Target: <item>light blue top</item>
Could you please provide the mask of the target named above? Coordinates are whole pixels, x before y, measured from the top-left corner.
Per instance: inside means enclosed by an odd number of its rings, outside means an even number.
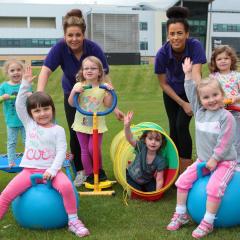
[[[6,125],[9,127],[22,127],[23,125],[18,116],[16,111],[15,104],[16,99],[8,99],[10,100],[5,100],[3,103],[3,109]],[[15,85],[12,85],[7,82],[3,82],[0,86],[0,96],[2,96],[4,94],[13,95],[17,95],[20,87],[20,83]],[[31,88],[28,90],[31,91]]]

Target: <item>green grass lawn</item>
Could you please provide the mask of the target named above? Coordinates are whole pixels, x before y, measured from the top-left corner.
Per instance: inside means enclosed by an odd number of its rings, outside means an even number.
[[[192,239],[191,234],[192,230],[196,227],[196,223],[191,223],[179,231],[171,233],[165,229],[171,217],[175,207],[176,197],[176,191],[175,187],[171,187],[160,201],[154,202],[150,202],[135,200],[128,200],[128,207],[124,203],[122,187],[116,183],[113,187],[116,192],[116,196],[112,197],[82,196],[80,202],[79,216],[90,230],[92,234],[86,239],[93,240],[143,240],[168,239],[172,240],[183,239]],[[133,123],[135,124],[146,121],[151,121],[160,125],[168,132],[168,124],[162,98],[162,94],[156,77],[153,72],[153,65],[142,65],[140,66],[110,66],[110,75],[116,90],[118,97],[118,106],[123,111],[133,110],[135,114]],[[60,230],[40,231],[24,229],[17,225],[10,210],[5,217],[0,223],[0,240],[27,239],[46,240],[79,239],[65,229]],[[114,179],[112,163],[109,152],[111,142],[115,135],[123,128],[123,124],[115,119],[114,115],[112,114],[107,117],[107,123],[109,130],[104,136],[103,152],[104,158],[104,167],[110,179]],[[47,89],[53,98],[56,105],[57,113],[57,122],[67,130],[67,126],[63,109],[63,96],[61,86],[61,71],[59,70],[54,73],[49,81]],[[216,230],[209,236],[205,239],[238,239],[240,236],[240,227]],[[0,130],[0,153],[6,153],[6,130],[3,118],[2,111],[0,111],[0,119],[2,123]],[[2,191],[6,185],[14,175],[5,173],[0,171],[0,191]],[[191,132],[194,138],[194,125],[192,120],[191,127]],[[17,151],[23,151],[23,147],[19,143]],[[207,75],[206,65],[204,68],[204,76]],[[4,78],[0,72],[0,79]],[[39,68],[34,73],[38,74]],[[194,148],[194,156],[195,158],[195,146]]]

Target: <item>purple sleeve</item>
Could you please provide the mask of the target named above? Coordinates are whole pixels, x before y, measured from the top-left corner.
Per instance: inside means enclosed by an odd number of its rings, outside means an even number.
[[[192,53],[191,59],[194,65],[195,64],[205,64],[207,61],[205,54],[205,50],[203,48],[201,44],[198,40],[194,39],[192,43],[191,53]]]
[[[44,62],[44,66],[48,67],[52,72],[56,70],[61,64],[62,55],[61,54],[64,47],[62,41],[60,41],[51,48]]]
[[[154,70],[155,74],[159,74],[166,73],[167,57],[162,48],[157,52],[157,54],[155,58],[155,68]]]

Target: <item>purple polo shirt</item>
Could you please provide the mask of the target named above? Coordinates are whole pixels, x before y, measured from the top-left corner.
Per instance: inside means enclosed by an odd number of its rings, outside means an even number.
[[[180,95],[185,93],[184,86],[184,80],[185,76],[183,71],[182,68],[182,64],[185,58],[189,57],[193,63],[194,64],[203,64],[207,62],[206,55],[205,57],[205,52],[200,42],[196,39],[192,38],[187,38],[186,43],[185,49],[182,56],[180,60],[177,60],[173,54],[172,48],[169,42],[166,42],[158,51],[155,60],[155,73],[158,74],[166,74],[167,79],[167,83],[171,86],[176,93],[176,94]]]
[[[46,58],[44,62],[44,66],[48,67],[51,71],[55,71],[57,67],[61,66],[63,72],[62,81],[62,87],[65,94],[69,94],[73,87],[76,82],[76,75],[80,68],[84,59],[89,56],[94,56],[98,57],[101,61],[103,65],[104,70],[106,74],[109,72],[109,69],[107,61],[103,51],[96,43],[87,39],[84,39],[83,46],[83,53],[79,61],[76,57],[75,57],[71,50],[67,45],[65,41],[62,39],[55,45],[51,49]]]

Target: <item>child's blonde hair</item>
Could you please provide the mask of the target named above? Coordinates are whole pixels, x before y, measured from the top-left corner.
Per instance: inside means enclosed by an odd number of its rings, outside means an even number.
[[[86,61],[90,61],[96,64],[99,70],[98,82],[100,82],[98,83],[107,82],[106,78],[105,80],[105,75],[102,63],[97,57],[93,56],[88,56],[90,57],[85,58],[83,61],[80,69],[76,76],[76,81],[78,82],[82,82],[86,81],[83,76],[83,70],[84,64]]]
[[[216,47],[212,53],[211,60],[209,65],[209,69],[211,73],[218,72],[219,70],[216,65],[216,59],[218,55],[224,52],[231,58],[231,63],[230,70],[237,70],[237,57],[236,53],[234,49],[227,45],[221,45],[217,47]]]
[[[3,66],[3,73],[4,71],[5,75],[8,75],[8,70],[10,65],[13,64],[18,64],[22,69],[23,71],[24,69],[24,63],[22,61],[12,58],[13,59],[9,59],[6,61],[5,62]]]
[[[206,78],[205,78],[198,82],[197,87],[196,85],[197,95],[200,102],[200,92],[201,88],[205,87],[211,84],[215,84],[218,89],[219,87],[219,89],[223,96],[224,96],[224,91],[221,85],[217,79],[211,76]]]

